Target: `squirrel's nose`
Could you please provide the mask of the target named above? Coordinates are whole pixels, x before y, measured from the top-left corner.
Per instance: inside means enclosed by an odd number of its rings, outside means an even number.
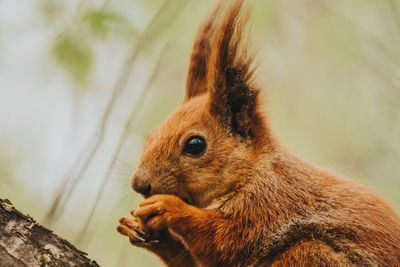
[[[150,195],[151,189],[152,189],[150,180],[146,174],[141,170],[138,170],[135,174],[132,179],[132,186],[133,190],[145,196],[146,197]]]

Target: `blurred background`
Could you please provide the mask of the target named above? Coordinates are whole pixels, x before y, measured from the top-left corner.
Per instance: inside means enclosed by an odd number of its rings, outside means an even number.
[[[130,178],[138,161],[147,133],[164,120],[183,100],[186,71],[193,40],[199,24],[217,1],[175,0],[0,0],[0,197],[10,199],[16,207],[85,251],[102,266],[161,266],[159,260],[144,250],[132,247],[126,238],[117,234],[115,229],[119,217],[128,214],[142,199],[130,189]],[[255,3],[251,29],[255,45],[259,49],[258,60],[262,65],[259,75],[264,84],[265,110],[277,135],[297,154],[310,162],[346,175],[372,188],[384,197],[399,212],[400,206],[400,3],[396,0],[297,0],[259,0]]]

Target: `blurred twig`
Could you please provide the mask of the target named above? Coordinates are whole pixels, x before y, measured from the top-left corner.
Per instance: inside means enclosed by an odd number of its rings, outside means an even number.
[[[392,89],[398,96],[400,92],[399,88],[398,83],[400,79],[396,74],[397,70],[396,69],[400,62],[400,57],[393,49],[398,48],[395,46],[388,46],[387,43],[380,40],[374,36],[368,31],[346,17],[336,11],[329,5],[327,1],[324,1],[325,6],[330,12],[355,29],[364,36],[363,37],[376,47],[376,50],[380,52],[382,56],[387,62],[385,65],[387,69],[383,70],[378,66],[377,62],[374,62],[371,58],[363,59],[370,67],[374,74],[381,78],[388,86],[391,90]],[[400,18],[397,12],[397,2],[390,0],[391,5],[393,14],[397,23],[397,27],[400,33]],[[398,101],[396,97],[396,104]]]
[[[104,1],[101,8],[102,11],[106,8],[110,1],[111,0],[104,0]]]
[[[61,209],[58,209],[59,206],[66,189],[71,178],[73,177],[75,169],[74,167],[79,166],[79,163],[83,160],[86,151],[93,151],[94,145],[89,141],[84,147],[82,151],[78,155],[73,163],[71,168],[66,172],[61,181],[56,192],[56,196],[51,207],[46,216],[44,221],[46,225],[51,223],[54,217],[58,217],[62,211]],[[83,171],[87,168],[87,159],[82,166],[79,173],[78,172],[77,177],[81,176]],[[88,158],[92,155],[89,154]]]
[[[389,2],[394,19],[396,24],[399,35],[400,37],[400,16],[398,8],[399,8],[398,0],[390,0]]]
[[[129,245],[128,247],[124,241],[124,245],[123,243],[121,250],[120,248],[120,252],[116,266],[117,267],[124,267],[125,265],[128,252]]]
[[[109,102],[107,105],[99,127],[88,143],[92,140],[96,140],[90,151],[87,153],[86,148],[80,152],[80,155],[87,155],[86,159],[75,176],[72,175],[78,167],[76,163],[72,165],[67,173],[71,173],[71,175],[66,175],[64,179],[61,181],[57,191],[58,192],[49,211],[46,216],[46,220],[50,223],[61,215],[63,211],[78,183],[84,175],[101,145],[103,140],[108,120],[118,98],[124,90],[130,75],[132,68],[139,53],[151,43],[157,36],[160,30],[173,21],[177,13],[182,10],[187,1],[188,0],[183,0],[177,1],[167,0],[156,13],[147,27],[140,36],[133,49],[130,55],[125,62],[120,76],[114,88]],[[69,184],[68,188],[65,187]]]
[[[76,10],[75,8],[75,13],[74,13],[72,21],[76,21],[77,18],[80,13],[81,10],[83,6],[87,0],[81,0],[77,6]]]
[[[125,124],[124,128],[114,152],[113,157],[108,167],[107,172],[103,179],[101,186],[97,194],[84,226],[78,236],[77,244],[81,242],[93,218],[93,216],[97,208],[99,202],[111,175],[113,167],[118,159],[120,154],[129,134],[131,129],[134,124],[136,116],[142,107],[145,99],[151,86],[155,80],[157,75],[159,72],[162,60],[167,49],[167,44],[161,53],[155,66],[152,74],[137,100],[131,111],[130,115]]]
[[[387,44],[383,42],[374,36],[370,32],[359,25],[333,8],[332,8],[330,4],[325,0],[323,2],[326,8],[334,15],[339,18],[348,25],[355,29],[364,36],[366,40],[372,41],[370,42],[376,45],[376,46],[379,50],[385,57],[385,58],[389,59],[393,62],[396,63],[400,62],[400,57],[393,53],[388,49]]]

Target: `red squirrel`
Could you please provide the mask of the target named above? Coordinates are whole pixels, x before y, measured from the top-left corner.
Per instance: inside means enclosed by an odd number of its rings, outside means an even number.
[[[155,254],[168,266],[400,266],[400,219],[389,205],[376,194],[356,183],[305,162],[291,153],[272,132],[266,118],[261,109],[259,93],[262,88],[255,78],[254,54],[250,53],[245,32],[249,14],[243,0],[221,1],[199,29],[191,56],[186,85],[186,96],[182,104],[167,121],[151,132],[147,139],[139,165],[132,179],[132,188],[145,197],[131,216],[122,217],[117,228],[118,232],[128,237],[133,246],[143,247]]]

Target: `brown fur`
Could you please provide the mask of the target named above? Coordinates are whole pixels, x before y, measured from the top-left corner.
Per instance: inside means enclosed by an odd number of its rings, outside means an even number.
[[[306,163],[287,150],[271,132],[259,104],[259,89],[254,82],[252,65],[253,57],[248,54],[243,33],[248,14],[242,10],[243,1],[237,0],[225,8],[227,1],[220,2],[216,9],[200,29],[194,47],[189,68],[185,101],[164,124],[155,129],[149,136],[137,171],[132,180],[132,185],[135,190],[144,194],[146,198],[133,213],[134,217],[122,217],[117,231],[129,237],[133,245],[146,248],[157,255],[169,266],[364,266],[400,266],[400,220],[393,210],[379,197],[372,192],[353,182]],[[194,158],[181,153],[187,138],[198,135],[204,137],[208,147],[203,155]]]

